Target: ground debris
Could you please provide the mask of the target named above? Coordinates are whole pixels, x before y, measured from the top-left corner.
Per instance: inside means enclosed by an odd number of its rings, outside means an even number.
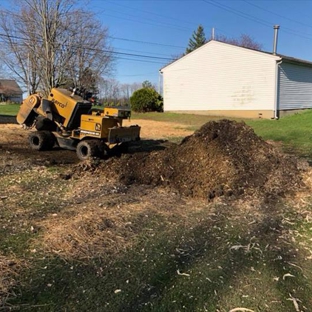
[[[239,307],[240,308],[235,308],[230,310],[229,312],[253,312],[255,311],[247,308],[243,308]]]
[[[13,286],[17,284],[16,278],[18,274],[22,267],[26,265],[22,260],[9,258],[2,255],[0,255],[0,310],[3,305],[4,305],[8,295],[9,291],[12,287]]]
[[[286,299],[292,301],[294,305],[294,307],[296,312],[300,312],[299,304],[298,303],[298,299],[293,297],[291,294],[289,294],[290,298]]]
[[[138,153],[124,156],[109,164],[110,168],[117,172],[120,180],[127,184],[139,183],[157,186],[162,185],[177,190],[181,194],[192,197],[199,197],[213,200],[218,197],[233,199],[239,198],[243,195],[271,199],[288,194],[303,185],[300,173],[303,167],[296,158],[284,154],[271,144],[266,142],[255,134],[252,128],[241,122],[225,120],[208,122],[192,135],[185,137],[179,145],[172,146],[162,151],[156,151],[149,153]]]

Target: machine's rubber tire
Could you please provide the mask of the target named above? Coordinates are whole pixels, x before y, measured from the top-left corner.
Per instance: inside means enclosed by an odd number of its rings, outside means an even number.
[[[98,141],[98,146],[100,158],[101,157],[105,159],[108,159],[111,155],[111,150],[108,145],[104,142],[102,141]]]
[[[86,160],[95,157],[100,157],[100,152],[98,140],[84,140],[79,142],[76,148],[76,153],[79,159],[82,160]]]
[[[29,136],[29,142],[30,146],[33,150],[37,150],[39,151],[52,149],[55,143],[55,138],[53,134],[51,132],[47,131],[34,131],[36,132],[31,132]]]

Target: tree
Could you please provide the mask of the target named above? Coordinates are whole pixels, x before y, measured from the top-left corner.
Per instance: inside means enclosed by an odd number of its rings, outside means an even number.
[[[107,42],[107,36],[108,30],[102,26],[95,18],[94,14],[78,7],[78,0],[19,0],[11,10],[0,10],[0,27],[2,43],[0,58],[15,77],[23,84],[28,87],[29,93],[34,93],[38,88],[47,93],[53,87],[67,83],[70,78],[75,86],[79,87],[86,82],[85,76],[86,71],[96,78],[109,70],[112,63],[111,49]]]
[[[99,89],[99,96],[105,105],[111,105],[111,104],[115,105],[119,102],[120,96],[120,84],[117,80],[113,79],[107,79],[101,78],[98,83]]]
[[[191,52],[205,44],[207,41],[205,36],[204,29],[202,25],[199,25],[196,31],[193,32],[192,36],[189,41],[188,47],[186,49],[186,54],[190,53]]]
[[[98,97],[100,98],[100,102],[106,105],[112,105],[110,104],[117,105],[115,104],[127,105],[129,104],[131,95],[138,89],[142,88],[142,84],[137,82],[131,83],[132,84],[126,83],[121,84],[118,80],[113,79],[105,79],[101,77],[97,82],[98,92]]]
[[[142,87],[143,88],[154,88],[152,83],[150,81],[146,80],[144,82],[143,80]]]
[[[137,83],[130,83],[132,84],[127,83],[123,83],[122,85],[121,83],[119,90],[120,88],[120,100],[121,104],[129,104],[131,95],[133,94],[133,92],[141,88],[141,84]]]
[[[228,38],[225,36],[217,36],[216,40],[219,41],[243,47],[261,51],[262,49],[262,44],[259,43],[254,40],[253,38],[246,34],[242,34],[239,38]]]
[[[153,111],[162,112],[163,110],[163,100],[159,93],[152,88],[146,88],[146,87],[138,90],[134,92],[132,96],[130,97],[131,109],[136,112],[149,112]]]

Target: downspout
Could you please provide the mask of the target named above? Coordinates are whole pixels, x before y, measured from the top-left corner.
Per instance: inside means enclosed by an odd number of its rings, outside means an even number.
[[[275,93],[274,112],[274,116],[273,118],[277,120],[279,118],[278,115],[278,93],[279,87],[278,89],[279,83],[279,66],[282,62],[282,58],[279,62],[276,62],[275,79]],[[273,50],[273,55],[276,56],[277,52],[277,47],[278,35],[279,25],[274,25],[274,31]]]
[[[158,92],[163,98],[163,89],[161,85],[163,84],[163,73],[160,69],[159,71],[159,77],[158,88]]]
[[[278,95],[279,85],[279,65],[282,64],[283,61],[281,60],[277,62],[276,62],[275,79],[275,93],[274,110],[274,115],[273,119],[279,120],[278,113],[278,99],[279,93]]]

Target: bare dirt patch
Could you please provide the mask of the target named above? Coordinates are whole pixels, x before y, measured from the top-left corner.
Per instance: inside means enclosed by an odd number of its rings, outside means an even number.
[[[184,137],[193,133],[193,131],[187,130],[187,126],[176,123],[172,123],[156,121],[144,120],[131,120],[129,121],[127,120],[122,123],[126,126],[133,124],[137,124],[141,126],[141,138],[152,139],[167,139],[171,137]]]
[[[43,164],[46,163],[56,164],[60,163],[67,164],[77,163],[78,161],[75,152],[58,149],[54,149],[53,151],[47,151],[39,152],[31,150],[28,143],[28,139],[29,131],[22,129],[20,125],[9,123],[6,122],[12,122],[12,120],[1,116],[0,121],[0,156],[3,162],[10,164],[13,160],[15,164],[21,162],[34,162]],[[169,123],[153,121],[139,120],[124,121],[124,123],[125,126],[133,124],[139,124],[141,127],[141,138],[147,140],[145,146],[149,149],[154,147],[150,145],[158,145],[162,142],[156,141],[166,139],[170,137],[183,137],[192,133],[191,131],[187,130],[185,126],[173,123]]]
[[[28,142],[29,131],[22,129],[20,125],[14,124],[0,124],[0,160],[3,164],[0,169],[6,171],[15,169],[18,167],[19,169],[24,168],[28,168],[35,164],[37,165],[70,164],[77,163],[78,161],[75,153],[71,151],[56,149],[49,151],[38,152],[30,149]]]

